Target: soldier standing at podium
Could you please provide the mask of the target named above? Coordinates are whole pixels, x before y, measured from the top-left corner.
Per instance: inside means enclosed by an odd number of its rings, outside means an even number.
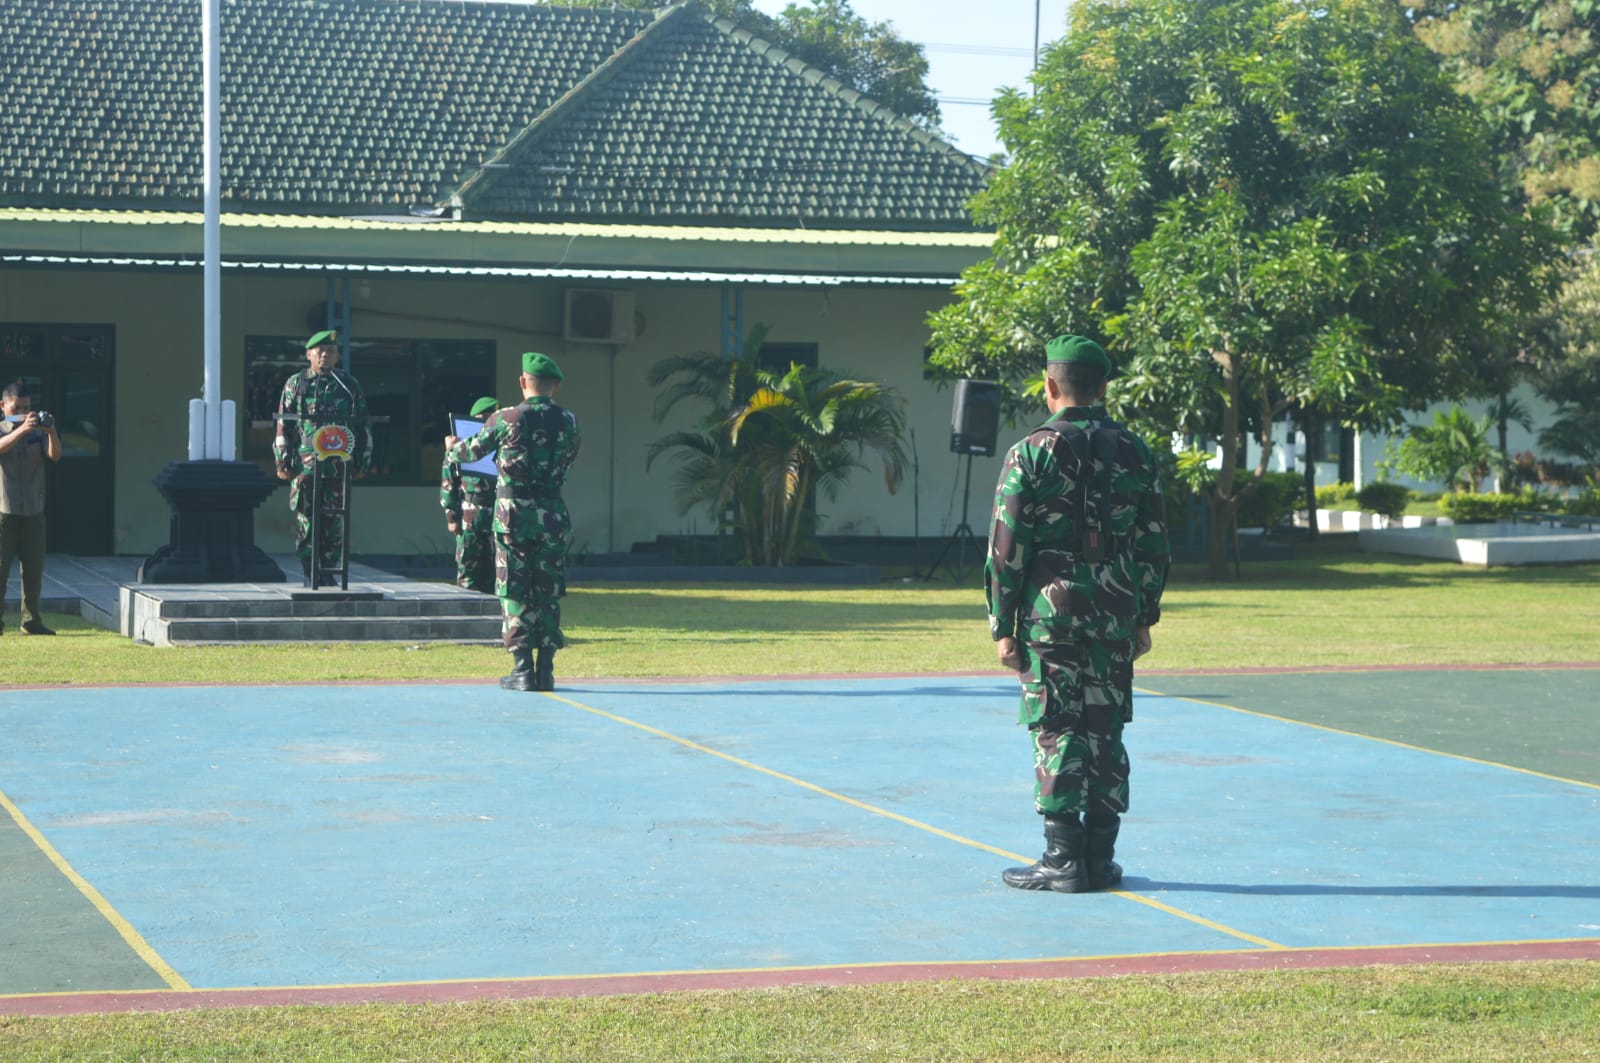
[[[311,538],[313,504],[325,511],[346,508],[344,476],[333,461],[328,461],[321,482],[322,498],[313,501],[313,475],[319,456],[312,440],[318,428],[339,424],[351,430],[350,476],[362,477],[370,466],[372,451],[368,406],[361,385],[351,374],[338,368],[341,353],[337,331],[316,332],[304,344],[309,368],[287,378],[280,399],[273,452],[278,479],[291,481],[290,506],[295,518],[295,546],[305,575],[310,578],[313,553]],[[320,520],[316,556],[321,569],[338,567],[345,533],[344,518],[333,514]]]

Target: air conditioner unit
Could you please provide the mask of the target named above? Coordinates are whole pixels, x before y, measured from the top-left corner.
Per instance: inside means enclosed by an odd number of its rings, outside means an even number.
[[[620,290],[571,288],[564,291],[563,339],[574,342],[616,344],[631,342],[635,337],[635,293]]]

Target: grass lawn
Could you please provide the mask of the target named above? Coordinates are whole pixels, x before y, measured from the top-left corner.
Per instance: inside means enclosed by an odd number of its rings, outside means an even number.
[[[805,987],[493,1003],[265,1008],[0,1020],[0,1053],[8,1060],[244,1060],[253,1061],[630,1060],[831,1061],[972,1060],[1035,1061],[1136,1059],[1235,1063],[1239,1060],[1455,1061],[1600,1059],[1600,965],[1568,962],[1163,976],[1021,982],[947,981],[844,988]]]
[[[1207,583],[1198,567],[1180,566],[1173,572],[1147,670],[1428,663],[1536,663],[1600,661],[1600,565],[1480,569],[1443,562],[1361,553],[1350,536],[1326,536],[1320,544],[1301,544],[1297,561],[1248,564],[1237,582]],[[978,575],[969,568],[965,583],[895,580],[868,587],[755,587],[748,585],[594,585],[573,589],[563,604],[564,623],[572,645],[557,657],[558,675],[571,678],[973,671],[995,667]],[[507,670],[510,659],[496,646],[340,644],[156,648],[139,645],[73,617],[51,616],[58,639],[4,636],[7,684],[133,684],[151,682],[253,683],[372,679],[492,679]]]
[[[457,1005],[294,1007],[0,1020],[0,1058],[13,1059],[439,1060],[444,1059],[966,1060],[1157,1059],[1411,1060],[1600,1059],[1600,964],[1572,962],[1168,976],[1044,982],[951,981],[847,988],[799,988]],[[1250,565],[1236,583],[1208,584],[1194,568],[1175,571],[1148,668],[1600,661],[1600,565],[1481,570],[1451,564],[1361,554],[1333,535],[1292,562]],[[755,588],[747,586],[601,586],[575,589],[564,606],[572,646],[558,658],[558,677],[968,671],[994,667],[978,581],[970,571],[965,585],[895,581],[868,588]],[[9,684],[266,683],[306,680],[441,678],[490,680],[506,668],[499,648],[350,645],[158,649],[140,646],[67,617],[50,617],[62,634],[52,640],[4,636],[6,679]],[[6,697],[5,707],[24,712],[25,697]]]

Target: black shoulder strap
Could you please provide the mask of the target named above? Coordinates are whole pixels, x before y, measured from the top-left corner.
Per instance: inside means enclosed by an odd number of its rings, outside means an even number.
[[[1082,556],[1088,561],[1103,561],[1109,553],[1110,535],[1109,507],[1112,467],[1117,448],[1117,435],[1122,425],[1110,420],[1092,422],[1091,428],[1082,428],[1068,421],[1053,420],[1039,427],[1061,436],[1078,460],[1079,474],[1074,501],[1074,526],[1083,530]],[[1100,463],[1097,471],[1094,466],[1096,459]]]

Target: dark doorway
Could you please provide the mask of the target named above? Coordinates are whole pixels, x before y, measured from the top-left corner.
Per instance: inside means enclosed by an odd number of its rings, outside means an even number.
[[[30,389],[33,409],[54,414],[62,444],[62,460],[47,467],[46,549],[51,552],[81,555],[111,555],[114,542],[114,402],[115,328],[110,325],[0,324],[0,380],[25,382]]]

